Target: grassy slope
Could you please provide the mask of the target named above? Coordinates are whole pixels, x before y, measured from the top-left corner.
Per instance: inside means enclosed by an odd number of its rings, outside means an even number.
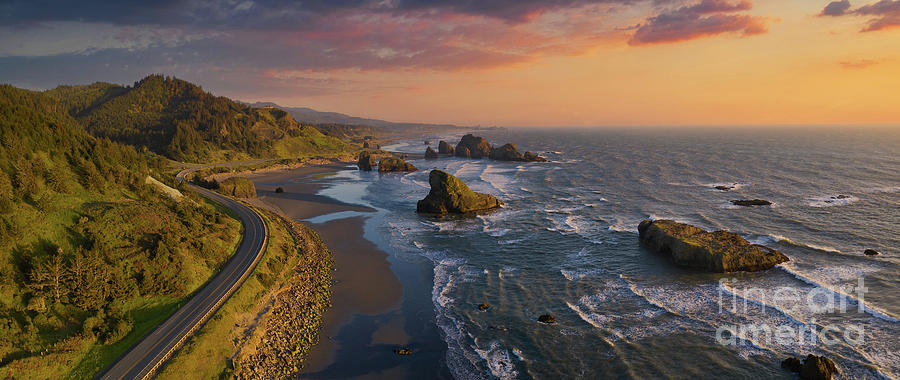
[[[177,203],[142,183],[145,176],[161,169],[146,166],[152,157],[141,156],[132,149],[90,137],[67,112],[69,108],[47,95],[0,85],[0,139],[5,143],[0,158],[0,313],[0,378],[81,378],[93,376],[174,310],[181,301],[214,273],[234,249],[239,238],[240,222],[189,193],[189,201]],[[108,278],[87,284],[106,289],[88,304],[80,301],[92,292],[76,282],[83,278],[70,274],[63,280],[67,288],[57,303],[53,292],[37,286],[33,274],[51,262],[52,257],[61,257],[66,271],[71,271],[78,260],[85,260]],[[158,249],[160,240],[174,243],[165,250]],[[158,282],[147,276],[160,276]]]

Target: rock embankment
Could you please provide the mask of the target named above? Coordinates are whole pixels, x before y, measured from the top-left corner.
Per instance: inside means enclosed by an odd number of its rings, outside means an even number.
[[[429,175],[430,191],[428,195],[417,203],[417,212],[422,213],[444,214],[453,213],[468,213],[493,209],[503,205],[498,199],[491,195],[473,192],[463,181],[445,172],[438,170],[432,170]]]
[[[298,377],[303,367],[303,361],[309,350],[318,343],[320,330],[325,312],[330,305],[330,288],[332,284],[333,258],[327,248],[315,232],[302,224],[281,218],[273,219],[274,223],[282,223],[289,228],[300,254],[295,256],[299,260],[295,267],[285,269],[294,271],[281,287],[274,291],[275,296],[267,310],[259,316],[258,323],[240,347],[239,351],[233,359],[234,367],[234,379],[245,379],[294,378]]]
[[[768,269],[789,259],[780,252],[764,246],[750,243],[737,234],[725,231],[709,232],[694,226],[669,220],[644,220],[638,227],[641,242],[653,250],[669,255],[680,265],[708,270],[712,272],[756,271]]]
[[[219,187],[217,191],[226,195],[238,198],[255,198],[257,194],[255,187],[252,181],[246,178],[240,177],[230,177],[219,183]]]

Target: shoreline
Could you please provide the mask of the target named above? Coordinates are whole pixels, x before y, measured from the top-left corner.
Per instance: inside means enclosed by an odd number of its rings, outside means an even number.
[[[253,204],[309,226],[322,238],[334,258],[334,267],[331,306],[325,313],[319,341],[304,359],[300,378],[333,378],[360,377],[378,379],[414,378],[433,373],[430,377],[450,378],[445,362],[446,344],[440,336],[435,320],[431,294],[433,283],[433,266],[428,260],[400,260],[390,254],[387,244],[372,234],[372,228],[382,217],[383,211],[352,201],[364,195],[365,182],[360,182],[360,193],[335,198],[319,194],[320,190],[339,183],[337,173],[349,171],[351,163],[330,163],[254,173],[246,176],[256,184],[258,195]],[[396,355],[394,349],[411,348],[414,355]],[[279,186],[284,193],[274,193]]]

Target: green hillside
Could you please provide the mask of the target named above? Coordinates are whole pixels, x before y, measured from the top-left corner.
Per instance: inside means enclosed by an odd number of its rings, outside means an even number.
[[[315,127],[300,124],[285,111],[272,107],[256,108],[235,102],[225,97],[217,97],[188,82],[159,75],[151,75],[129,87],[100,83],[82,86],[61,86],[45,93],[60,102],[69,114],[79,120],[92,135],[139,147],[143,147],[176,160],[190,162],[205,162],[261,158],[285,158],[346,152],[352,149],[337,138],[322,135]]]
[[[0,292],[0,378],[90,378],[170,313],[225,262],[239,240],[240,223],[189,191],[179,202],[145,184],[148,173],[175,186],[162,157],[105,139],[91,136],[71,114],[78,114],[122,96],[120,87],[100,84],[78,88],[60,88],[49,93],[32,92],[0,84]]]

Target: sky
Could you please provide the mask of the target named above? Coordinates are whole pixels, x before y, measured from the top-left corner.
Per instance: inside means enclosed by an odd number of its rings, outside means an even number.
[[[270,101],[285,106],[304,107],[396,121],[512,126],[756,125],[900,125],[900,0],[457,0],[134,0],[130,1],[4,0],[0,5],[0,82],[40,91],[62,84],[85,84],[98,81],[131,84],[155,72],[194,82],[212,93],[244,101]]]

